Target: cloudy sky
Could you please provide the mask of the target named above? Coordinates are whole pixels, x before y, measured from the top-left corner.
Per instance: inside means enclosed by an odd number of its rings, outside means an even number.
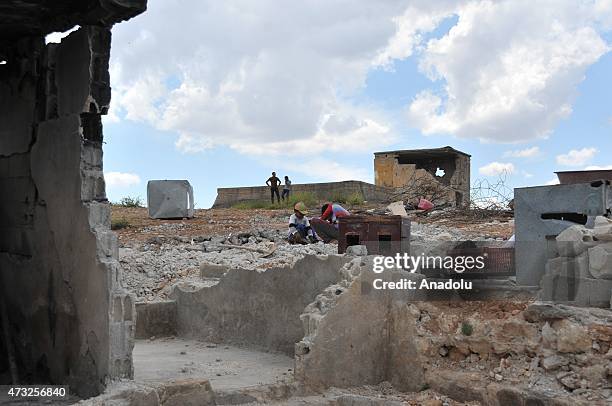
[[[150,0],[147,13],[113,28],[111,71],[113,98],[110,114],[104,119],[106,139],[104,160],[109,198],[115,202],[125,195],[146,197],[146,182],[150,179],[188,179],[194,187],[197,207],[210,207],[218,187],[262,184],[272,170],[291,177],[295,183],[355,179],[373,182],[373,151],[451,146],[472,154],[472,179],[496,179],[503,173],[510,187],[546,184],[555,177],[553,171],[612,166],[612,0],[407,1],[311,0],[290,3],[270,0]]]

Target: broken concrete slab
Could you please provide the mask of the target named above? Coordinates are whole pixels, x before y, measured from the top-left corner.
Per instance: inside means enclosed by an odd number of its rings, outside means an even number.
[[[392,203],[387,206],[387,209],[394,215],[398,215],[402,217],[407,218],[408,216],[404,206],[404,202],[402,201],[398,201]]]
[[[403,272],[384,272],[379,275],[372,272],[373,256],[354,260],[346,266],[347,281],[345,289],[328,289],[306,308],[301,318],[304,322],[304,338],[296,346],[296,379],[308,388],[319,390],[332,386],[346,387],[380,383],[385,379],[402,391],[419,390],[423,383],[423,370],[415,342],[410,333],[414,331],[414,316],[403,308],[407,301],[417,297],[406,292],[399,294],[387,291],[376,291],[371,288],[374,277],[390,281],[396,281],[402,278],[420,280],[424,276]]]
[[[200,276],[203,278],[220,278],[228,272],[230,268],[225,265],[221,265],[204,262],[200,266]]]
[[[589,271],[592,276],[597,279],[612,279],[612,244],[604,244],[593,247],[588,250],[589,266]]]
[[[347,246],[346,253],[347,255],[360,256],[367,256],[368,254],[367,247],[364,245],[353,245],[348,247]]]
[[[608,219],[602,217],[598,217],[607,220],[605,223],[602,219],[598,224],[596,224],[593,230],[593,236],[596,240],[601,241],[608,242],[612,242],[612,222]]]
[[[217,405],[214,393],[209,381],[205,379],[181,379],[169,381],[162,383],[150,383],[118,382],[110,385],[106,392],[100,396],[76,403],[82,406],[213,406]]]
[[[562,257],[574,257],[581,254],[588,249],[587,243],[593,243],[593,237],[592,230],[587,229],[583,226],[579,225],[574,225],[561,232],[556,238],[559,255]]]

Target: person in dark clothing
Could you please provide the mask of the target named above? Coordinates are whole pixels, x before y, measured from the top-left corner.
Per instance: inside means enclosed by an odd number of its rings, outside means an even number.
[[[281,184],[281,180],[277,177],[275,172],[272,172],[272,176],[266,181],[266,185],[270,186],[271,196],[271,201],[273,205],[274,203],[274,197],[276,194],[277,201],[280,205],[280,201],[279,186]]]

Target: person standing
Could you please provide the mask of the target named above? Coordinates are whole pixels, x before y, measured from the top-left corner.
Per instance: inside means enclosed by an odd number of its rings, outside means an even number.
[[[277,201],[280,205],[280,201],[279,186],[281,184],[281,180],[277,177],[275,172],[272,172],[272,176],[266,181],[266,186],[267,184],[270,188],[271,194],[271,201],[273,205],[274,203],[274,197],[276,194]]]
[[[288,202],[289,198],[289,197],[291,189],[291,182],[288,176],[284,176],[284,181],[285,181],[282,192],[281,197],[282,200],[285,201],[285,197],[286,198]]]

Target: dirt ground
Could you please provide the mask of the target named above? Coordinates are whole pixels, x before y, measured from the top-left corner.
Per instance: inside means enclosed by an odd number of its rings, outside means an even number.
[[[274,210],[262,209],[243,210],[239,209],[197,209],[193,219],[158,220],[149,218],[147,208],[131,208],[112,205],[112,221],[125,220],[127,227],[116,230],[120,242],[126,242],[145,241],[152,237],[158,237],[170,234],[191,238],[201,236],[226,235],[247,232],[255,228],[264,228],[278,230],[286,230],[288,219],[292,211],[288,209],[278,209]],[[514,233],[514,221],[511,213],[504,212],[494,213],[481,213],[466,211],[438,210],[428,214],[418,213],[410,213],[410,219],[415,222],[439,226],[456,228],[467,235],[476,238],[496,238],[507,239]],[[347,208],[357,214],[364,213],[379,212],[382,206],[360,206]],[[313,210],[306,215],[316,216],[317,212]]]

